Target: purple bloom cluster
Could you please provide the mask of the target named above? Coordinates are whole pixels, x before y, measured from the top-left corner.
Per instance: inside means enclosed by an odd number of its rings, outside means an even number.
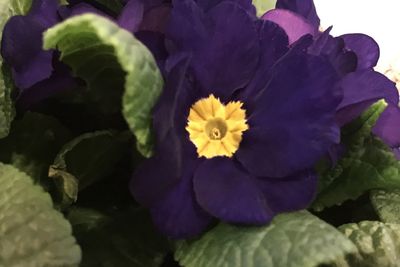
[[[155,155],[141,164],[135,172],[131,185],[131,190],[136,200],[150,209],[154,222],[162,232],[173,238],[186,238],[201,233],[216,219],[231,223],[258,225],[268,223],[278,213],[307,208],[316,195],[317,179],[314,166],[323,157],[329,155],[334,159],[340,143],[340,127],[353,120],[378,99],[385,99],[389,106],[373,131],[396,150],[400,144],[398,129],[390,126],[399,121],[398,94],[395,85],[389,79],[373,70],[379,57],[379,47],[371,37],[361,34],[350,34],[334,37],[329,34],[330,28],[322,33],[319,29],[319,19],[312,0],[278,0],[275,8],[258,18],[251,0],[179,0],[169,1],[155,0],[143,1],[139,0],[121,1],[124,7],[119,15],[94,1],[71,0],[67,6],[59,7],[56,0],[35,0],[29,15],[12,17],[4,29],[1,54],[12,69],[14,81],[19,89],[18,101],[28,105],[50,96],[56,92],[72,88],[75,82],[66,66],[59,62],[56,51],[42,51],[42,33],[54,24],[71,16],[91,12],[107,17],[134,34],[152,51],[164,75],[165,88],[153,112],[153,125],[156,136]],[[195,132],[189,133],[188,126],[191,112],[205,121],[210,119],[201,116],[209,113],[216,117],[215,101],[225,108],[232,102],[242,123],[240,133],[229,142],[235,149],[225,147],[228,157],[215,148],[214,156],[204,157],[198,150],[202,139],[193,140]],[[225,125],[224,118],[212,118],[215,127],[212,138],[218,139],[229,130],[235,132],[234,120]],[[210,98],[211,110],[195,111]]]

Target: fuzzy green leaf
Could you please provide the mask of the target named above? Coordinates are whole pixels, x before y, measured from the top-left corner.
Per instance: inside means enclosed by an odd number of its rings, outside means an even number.
[[[375,190],[371,192],[371,201],[373,206],[379,217],[383,222],[390,223],[400,223],[400,190],[394,190]]]
[[[314,209],[320,211],[327,207],[341,204],[345,201],[351,199],[356,199],[364,193],[374,189],[381,189],[400,188],[400,161],[397,160],[391,150],[381,141],[376,137],[372,135],[371,130],[377,119],[386,106],[383,102],[378,102],[360,118],[345,128],[342,134],[342,139],[347,151],[334,169],[321,175],[320,186],[320,192],[316,200],[313,205]]]
[[[241,227],[224,224],[220,224],[208,232],[198,240],[193,242],[183,241],[179,244],[175,256],[181,265],[188,267],[220,267],[224,266],[235,267],[258,267],[262,266],[275,267],[312,267],[343,260],[347,254],[357,253],[356,247],[337,230],[306,211],[278,215],[268,226],[260,227]]]
[[[350,224],[344,225],[339,228],[357,247],[359,251],[359,257],[353,257],[349,258],[349,265],[356,267],[400,267],[400,225],[396,224],[389,224],[373,221],[364,221],[357,224]]]
[[[131,130],[135,134],[139,150],[146,156],[150,156],[152,149],[151,118],[151,111],[157,100],[163,86],[163,80],[156,63],[150,51],[130,33],[109,20],[103,17],[92,14],[87,14],[71,18],[55,26],[47,31],[44,38],[44,45],[46,49],[56,48],[61,51],[61,60],[71,66],[77,76],[82,77],[88,84],[92,102],[101,108],[113,112],[121,110]]]
[[[34,185],[30,177],[10,165],[0,164],[0,266],[14,267],[21,266],[47,266],[51,267],[74,266],[78,266],[81,258],[81,251],[72,234],[72,230],[71,226],[65,219],[62,214],[53,209],[51,198],[40,186]]]

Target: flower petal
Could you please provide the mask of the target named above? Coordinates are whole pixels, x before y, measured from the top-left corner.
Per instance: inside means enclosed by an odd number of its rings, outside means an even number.
[[[256,69],[260,53],[258,37],[252,17],[239,5],[229,1],[222,2],[205,14],[190,0],[184,0],[175,3],[167,36],[171,38],[181,49],[193,53],[192,67],[195,73],[196,80],[200,83],[205,95],[214,94],[222,99],[223,101],[228,100],[234,91],[243,87],[250,81]]]
[[[168,23],[171,11],[171,5],[169,4],[164,4],[157,6],[150,9],[145,12],[142,23],[141,22],[139,31],[151,31],[155,32],[164,33],[165,31],[166,26]]]
[[[289,38],[289,43],[291,44],[295,42],[303,36],[308,34],[315,35],[315,28],[310,24],[302,17],[288,10],[282,9],[273,9],[264,14],[260,19],[271,21],[277,24],[284,29]]]
[[[45,28],[33,18],[30,16],[13,16],[7,23],[4,28],[1,49],[1,53],[7,64],[11,66],[13,70],[13,77],[17,87],[21,89],[27,88],[42,80],[49,78],[53,70],[52,63],[53,51],[43,51],[42,46],[42,34]]]
[[[197,0],[198,5],[199,5],[206,11],[214,7],[222,2],[225,2],[229,1],[239,5],[244,9],[251,14],[256,15],[256,10],[251,0]]]
[[[346,47],[347,48],[355,52],[357,56],[358,60],[357,69],[360,70],[371,68],[375,67],[378,61],[380,54],[379,46],[373,38],[367,35],[363,34],[346,34],[339,37],[344,39]]]
[[[185,170],[180,182],[173,188],[162,198],[157,203],[151,207],[151,213],[155,224],[160,231],[169,237],[177,239],[192,237],[201,233],[212,221],[212,217],[205,212],[197,203],[195,197],[192,180],[193,176],[193,172],[199,162],[196,161],[187,161],[185,165]]]
[[[313,0],[277,0],[276,4],[276,8],[289,10],[296,13],[300,15],[308,21],[317,31],[320,25],[320,20],[317,14],[315,6]]]
[[[133,33],[137,31],[143,18],[144,8],[144,6],[141,0],[130,0],[124,7],[119,16],[117,20],[120,27],[121,27]]]
[[[243,171],[234,163],[232,159],[224,157],[216,157],[205,161],[200,165],[196,171],[194,178],[194,188],[197,200],[201,207],[214,216],[224,221],[232,223],[259,224],[267,223],[271,220],[273,215],[268,206],[262,193],[258,187],[255,179]]]
[[[382,113],[376,123],[372,130],[373,133],[383,140],[386,144],[392,148],[400,148],[400,108],[396,105],[392,104],[388,104],[386,108]]]
[[[338,85],[338,86],[342,88],[344,94],[343,99],[338,108],[337,121],[341,126],[349,122],[357,117],[367,108],[373,103],[380,99],[384,99],[391,103],[397,103],[399,98],[398,92],[394,83],[382,74],[379,73],[372,70],[362,70],[348,74],[342,79]]]
[[[254,76],[249,84],[241,93],[240,99],[250,99],[266,86],[268,82],[269,76],[268,74],[274,64],[287,52],[289,48],[288,37],[282,28],[281,28],[276,24],[270,21],[260,21],[259,29],[260,43],[260,47],[262,47],[261,54],[258,67]]]
[[[262,178],[257,179],[259,185],[269,206],[274,213],[278,213],[294,211],[305,209],[310,205],[316,194],[318,177],[311,171],[307,171],[291,177],[278,179]]]
[[[341,98],[341,91],[334,87],[338,78],[332,67],[324,58],[311,56],[300,52],[288,54],[274,67],[272,77],[265,91],[261,93],[259,97],[255,96],[256,100],[254,107],[250,112],[248,118],[250,129],[244,133],[243,139],[236,154],[239,160],[249,172],[258,177],[286,177],[303,170],[311,168],[321,156],[327,153],[330,147],[339,141],[339,129],[335,121],[336,108]]]

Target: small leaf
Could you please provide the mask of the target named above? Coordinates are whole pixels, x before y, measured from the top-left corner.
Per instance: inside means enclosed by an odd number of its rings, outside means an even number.
[[[151,111],[157,100],[163,86],[163,80],[156,63],[150,51],[130,33],[121,28],[106,18],[92,14],[87,14],[71,18],[53,27],[46,32],[44,38],[44,45],[46,49],[56,48],[61,51],[61,59],[73,69],[76,75],[83,78],[88,84],[93,104],[113,112],[121,110],[121,102],[123,114],[131,130],[136,136],[139,150],[146,156],[150,156],[152,144],[151,123]]]
[[[208,232],[198,240],[193,242],[183,241],[179,244],[175,256],[181,265],[188,267],[220,267],[224,266],[235,267],[257,267],[261,266],[276,267],[312,267],[343,260],[346,255],[356,253],[356,247],[337,230],[306,211],[278,215],[268,226],[260,227],[241,227],[224,224],[220,224]]]
[[[30,177],[9,165],[0,164],[0,265],[9,267],[26,266],[46,266],[53,267],[60,266],[78,266],[81,258],[81,253],[80,249],[72,235],[72,230],[71,226],[65,219],[62,214],[53,209],[51,198],[40,186],[34,185]]]
[[[371,192],[371,201],[373,206],[379,217],[383,222],[390,223],[400,223],[400,190],[394,190],[375,190]]]
[[[55,119],[51,117],[37,113],[27,112],[21,120],[15,120],[12,125],[11,134],[7,137],[0,140],[0,162],[11,164],[30,175],[36,182],[42,182],[47,181],[48,170],[58,152],[61,148],[70,138],[70,134],[68,130]]]
[[[253,4],[256,8],[257,12],[257,16],[259,16],[259,17],[266,13],[268,11],[275,8],[275,7],[277,0],[253,0]]]
[[[397,160],[391,150],[381,141],[371,133],[371,129],[386,105],[382,102],[378,102],[360,118],[345,128],[342,133],[342,139],[347,151],[345,155],[340,160],[334,169],[322,174],[320,180],[320,191],[313,205],[314,210],[320,211],[327,207],[342,204],[345,200],[356,199],[364,193],[374,189],[381,189],[400,188],[400,161]]]
[[[79,190],[82,190],[93,183],[106,177],[111,174],[119,160],[124,156],[124,153],[127,149],[128,139],[123,135],[119,135],[111,131],[101,131],[97,132],[84,134],[74,139],[65,145],[63,147],[57,156],[51,168],[51,172],[57,177],[58,176],[64,177],[64,180],[75,180],[71,178],[74,176],[79,185]]]
[[[74,209],[69,213],[68,217],[72,224],[77,238],[82,247],[83,253],[82,266],[89,267],[123,266],[138,267],[159,267],[168,249],[166,240],[164,239],[153,229],[150,217],[143,209],[131,208],[121,209],[110,212],[101,212],[94,210],[77,208],[79,209]]]
[[[349,258],[350,266],[371,267],[400,267],[400,225],[396,224],[383,223],[374,221],[364,221],[357,224],[350,224],[344,225],[339,228],[358,248],[360,255],[359,257],[353,257]]]

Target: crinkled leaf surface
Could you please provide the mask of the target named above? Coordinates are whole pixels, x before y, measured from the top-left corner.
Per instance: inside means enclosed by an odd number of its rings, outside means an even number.
[[[361,267],[400,267],[400,224],[392,224],[373,221],[364,221],[357,224],[350,224],[344,225],[339,228],[357,247],[360,253],[359,257],[353,257],[349,258],[349,262],[350,266]]]
[[[11,93],[14,88],[11,78],[11,74],[7,67],[3,65],[3,60],[0,55],[0,139],[8,135],[11,123],[14,117],[14,108],[13,103],[11,99]],[[3,28],[8,19],[12,16],[17,15],[22,15],[26,14],[29,10],[32,2],[32,0],[0,0],[0,39],[1,41]]]
[[[130,128],[137,138],[138,147],[145,156],[150,156],[152,144],[151,125],[151,111],[161,91],[163,84],[162,76],[150,51],[130,33],[119,27],[108,19],[92,14],[87,14],[71,18],[45,32],[44,43],[45,49],[56,48],[61,51],[61,59],[71,67],[76,75],[84,79],[88,84],[92,102],[102,108],[113,112],[121,110],[121,100],[123,114]]]
[[[53,209],[51,198],[40,186],[34,185],[32,180],[25,173],[21,172],[12,166],[0,163],[0,266],[14,267],[21,266],[27,267],[44,266],[54,267],[57,266],[78,266],[81,258],[81,251],[72,234],[72,230],[71,226],[61,213]]]
[[[179,244],[175,256],[181,265],[188,267],[219,267],[223,266],[236,267],[259,267],[263,266],[274,267],[311,267],[343,260],[346,255],[356,253],[356,247],[338,231],[332,226],[322,221],[313,215],[305,211],[278,215],[268,226],[260,227],[240,227],[224,224],[220,224],[202,236],[199,240],[191,242],[183,241]]]
[[[387,223],[400,223],[400,190],[373,190],[370,195],[372,204],[380,219]]]
[[[150,217],[147,212],[140,208],[130,208],[115,210],[111,212],[107,212],[83,208],[75,208],[70,211],[68,218],[73,226],[75,234],[82,248],[83,252],[82,266],[95,267],[117,266],[144,267],[159,267],[168,249],[166,241],[158,234],[153,229]]]
[[[360,118],[345,128],[342,134],[342,141],[346,147],[347,151],[334,169],[322,174],[320,181],[320,192],[316,200],[313,205],[314,209],[319,211],[325,208],[340,204],[349,199],[355,199],[372,189],[383,189],[400,188],[400,163],[395,157],[391,150],[381,141],[376,137],[371,134],[371,129],[385,106],[384,102],[379,102],[372,107]]]
[[[13,121],[10,135],[5,138],[0,140],[0,161],[6,163],[11,164],[30,175],[36,182],[47,180],[48,170],[54,159],[61,148],[71,137],[69,131],[53,117],[48,116],[37,113],[27,112],[22,119]]]
[[[259,16],[261,16],[269,10],[274,9],[277,1],[275,0],[253,0],[253,4],[256,8],[258,17]]]

